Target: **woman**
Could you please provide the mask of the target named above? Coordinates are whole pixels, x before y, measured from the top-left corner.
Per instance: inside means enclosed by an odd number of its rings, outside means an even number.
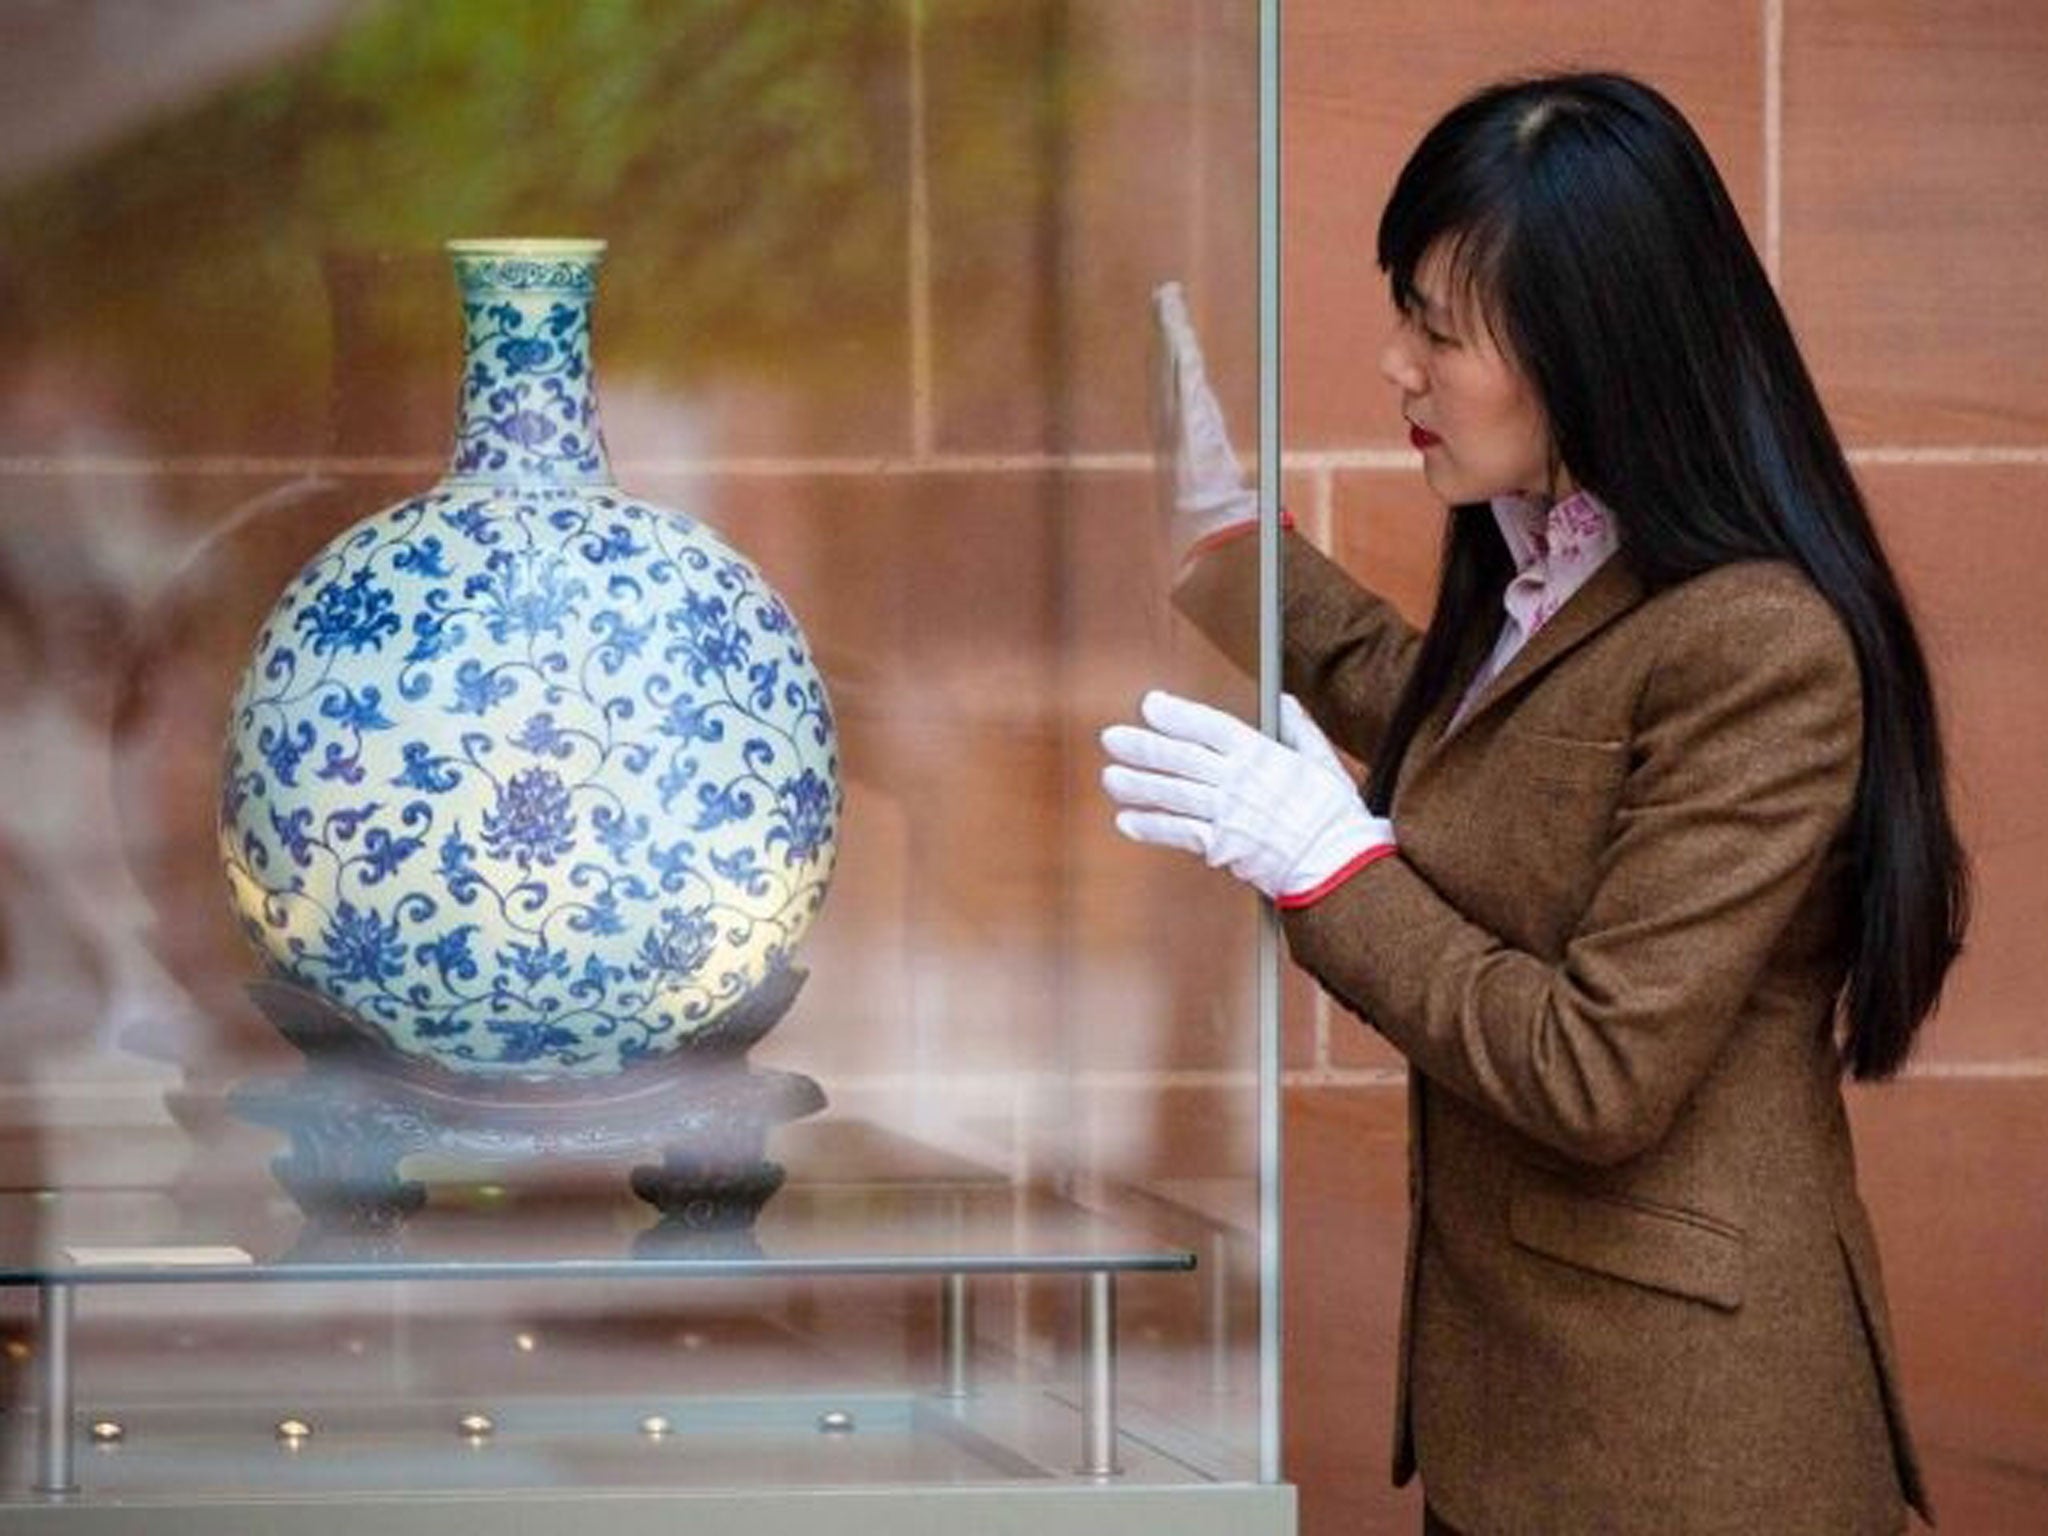
[[[1422,634],[1300,540],[1285,539],[1283,739],[1276,743],[1206,706],[1153,693],[1140,726],[1111,728],[1105,781],[1127,836],[1199,853],[1277,900],[1293,957],[1408,1057],[1415,1181],[1394,1475],[1422,1474],[1430,1528],[1486,1536],[1514,1533],[1891,1533],[1928,1506],[1901,1408],[1876,1251],[1856,1186],[1840,1078],[1883,1078],[1900,1068],[1959,948],[1967,901],[1926,668],[1900,594],[1776,299],[1703,146],[1663,96],[1622,76],[1567,74],[1492,87],[1453,109],[1424,139],[1397,180],[1378,237],[1400,321],[1382,356],[1431,486],[1451,508],[1434,616]],[[1220,422],[1171,294],[1161,312],[1185,388],[1183,534],[1198,544],[1179,598],[1221,641],[1241,634],[1255,563],[1244,495],[1216,494]],[[1321,732],[1371,765],[1364,801]]]

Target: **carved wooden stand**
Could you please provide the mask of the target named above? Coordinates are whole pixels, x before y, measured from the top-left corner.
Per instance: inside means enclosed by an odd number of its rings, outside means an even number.
[[[272,1171],[308,1219],[291,1257],[316,1259],[393,1257],[402,1252],[402,1226],[426,1204],[425,1185],[400,1175],[400,1161],[420,1152],[488,1166],[608,1159],[653,1151],[660,1161],[633,1167],[629,1187],[661,1215],[635,1242],[636,1252],[750,1254],[754,1219],[784,1179],[784,1170],[764,1154],[773,1128],[822,1109],[826,1097],[812,1078],[747,1065],[744,1054],[790,1007],[807,973],[793,967],[772,975],[756,993],[683,1051],[590,1084],[474,1078],[399,1056],[366,1024],[304,988],[268,979],[249,984],[250,996],[307,1061],[303,1070],[289,1077],[254,1080],[231,1091],[228,1105],[239,1118],[285,1131],[291,1147],[272,1162]]]

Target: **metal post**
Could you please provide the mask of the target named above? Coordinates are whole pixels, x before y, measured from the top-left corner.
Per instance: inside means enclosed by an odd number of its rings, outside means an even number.
[[[1115,1415],[1116,1362],[1114,1273],[1106,1270],[1087,1273],[1084,1326],[1086,1359],[1082,1409],[1083,1458],[1081,1474],[1102,1479],[1119,1475],[1122,1470],[1116,1460],[1117,1433]]]
[[[63,1282],[45,1282],[39,1286],[36,1349],[39,1361],[38,1476],[36,1491],[47,1494],[75,1492],[72,1428],[72,1390],[70,1356],[72,1287]]]
[[[1221,1397],[1229,1393],[1232,1349],[1230,1303],[1231,1235],[1227,1230],[1217,1229],[1208,1234],[1208,1283],[1206,1289],[1206,1320],[1210,1351],[1210,1391]]]
[[[1260,416],[1258,473],[1260,509],[1260,699],[1262,728],[1271,731],[1277,726],[1281,663],[1279,511],[1282,497],[1282,289],[1281,0],[1260,0],[1259,187]],[[1283,1353],[1281,1302],[1281,1216],[1282,1150],[1280,957],[1282,949],[1277,907],[1264,907],[1258,945],[1259,1129],[1260,1212],[1257,1232],[1259,1290],[1260,1482],[1277,1484],[1282,1478],[1281,1364]]]
[[[943,1398],[963,1401],[974,1395],[972,1368],[973,1329],[972,1300],[968,1275],[955,1271],[945,1275],[942,1294],[941,1325],[944,1375]]]

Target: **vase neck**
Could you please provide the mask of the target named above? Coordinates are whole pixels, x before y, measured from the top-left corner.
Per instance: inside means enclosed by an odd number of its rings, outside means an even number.
[[[450,243],[464,315],[464,355],[454,448],[448,484],[593,486],[614,484],[599,426],[591,364],[590,316],[602,241],[463,241]]]

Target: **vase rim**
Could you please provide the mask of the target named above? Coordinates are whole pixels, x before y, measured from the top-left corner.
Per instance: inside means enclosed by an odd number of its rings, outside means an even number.
[[[444,247],[451,256],[518,256],[566,259],[602,257],[607,248],[608,241],[595,238],[484,237],[447,240]]]

